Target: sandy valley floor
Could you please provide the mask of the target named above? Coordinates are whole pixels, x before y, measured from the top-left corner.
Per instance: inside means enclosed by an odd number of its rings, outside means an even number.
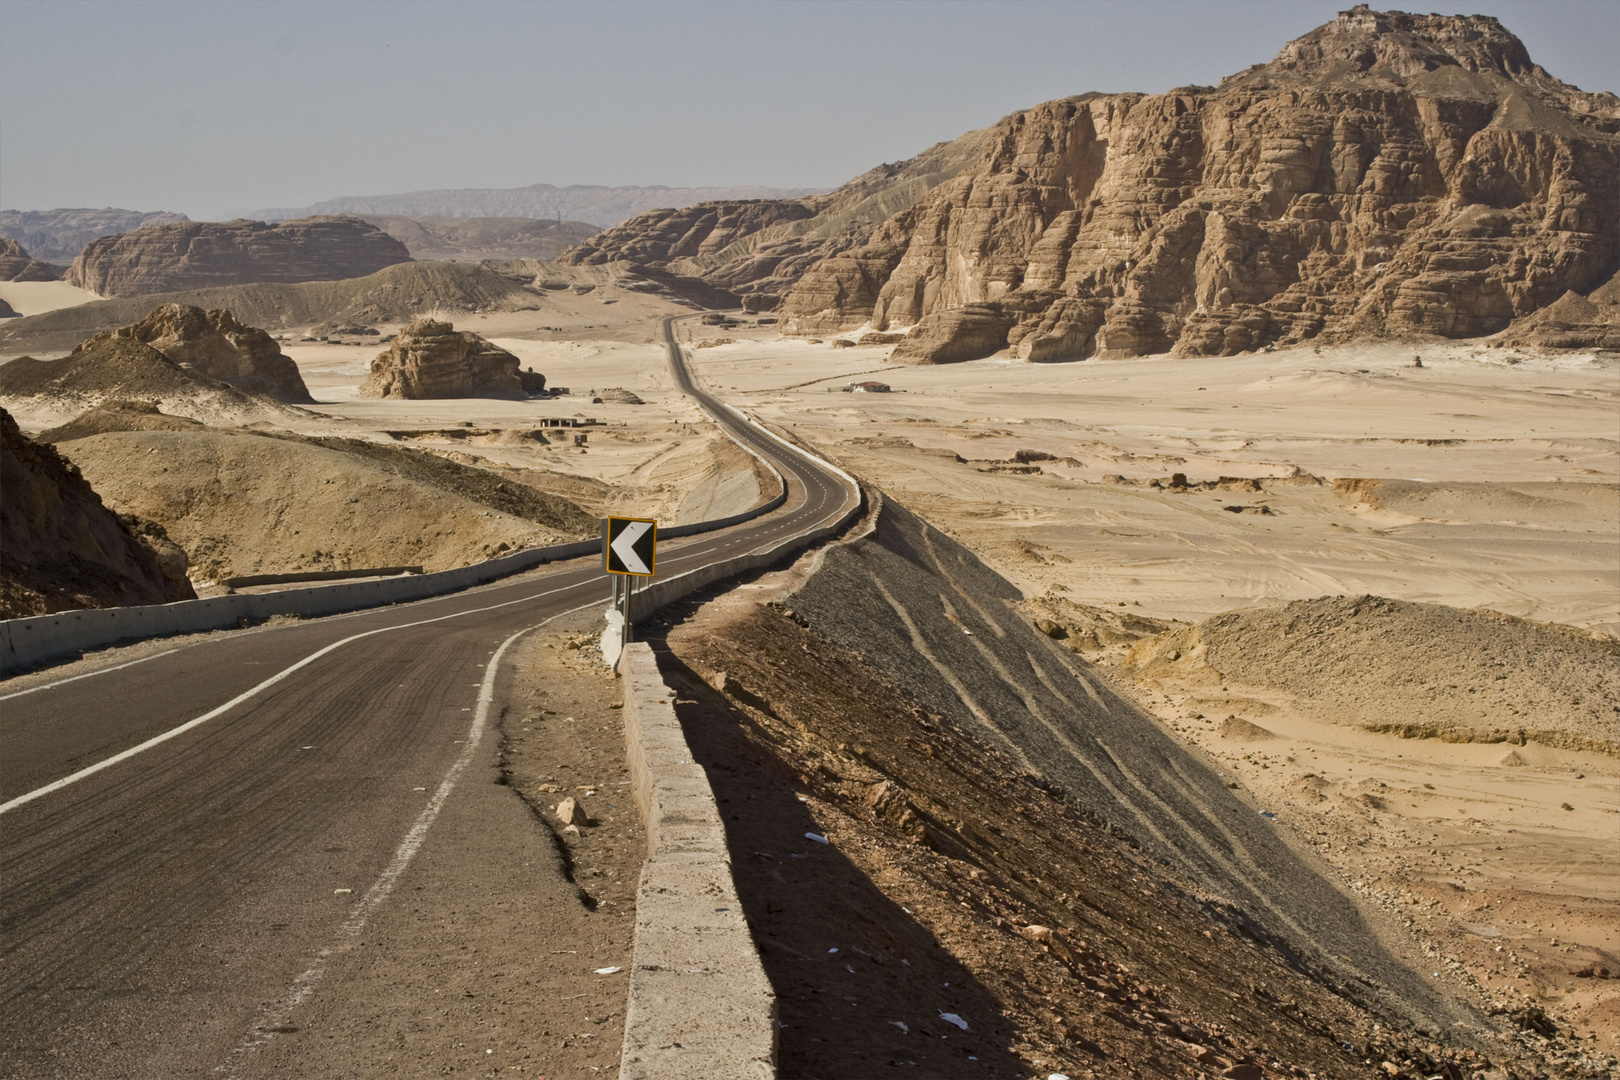
[[[780,340],[772,325],[702,326],[694,315],[679,323],[701,381],[740,408],[797,433],[972,548],[1031,596],[1192,623],[1235,609],[1316,597],[1366,594],[1497,611],[1620,637],[1620,360],[1593,356],[1548,357],[1459,343],[1288,350],[1228,358],[1166,358],[1042,365],[996,359],[939,367],[888,366],[887,349]],[[1336,721],[1273,687],[1134,677],[1118,669],[1121,648],[1099,658],[1118,683],[1200,748],[1362,892],[1403,916],[1443,977],[1505,1007],[1532,998],[1611,1054],[1620,1053],[1620,799],[1620,755],[1543,746],[1404,739]],[[672,387],[656,321],[682,309],[642,295],[559,295],[545,311],[456,318],[573,392],[551,401],[367,401],[354,394],[378,346],[285,342],[317,401],[316,415],[289,425],[305,434],[354,436],[427,448],[458,461],[492,468],[583,505],[689,521],[750,506],[769,482]],[[512,438],[550,417],[596,417],[585,446]],[[591,403],[610,387],[631,391],[646,404]],[[847,382],[881,379],[893,393],[841,393]]]

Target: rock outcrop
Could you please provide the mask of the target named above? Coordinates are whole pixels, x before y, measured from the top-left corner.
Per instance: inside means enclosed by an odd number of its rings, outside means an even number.
[[[78,608],[171,602],[196,597],[186,575],[185,554],[161,535],[161,530],[142,522],[125,522],[108,509],[75,467],[52,448],[24,437],[10,413],[0,408],[0,617],[10,618]],[[152,543],[143,542],[131,528],[132,523],[139,532],[152,534]]]
[[[370,376],[360,387],[361,394],[368,397],[433,398],[485,397],[521,400],[530,396],[523,376],[528,375],[531,386],[538,373],[520,371],[520,359],[472,332],[456,331],[451,323],[424,318],[402,329],[389,347],[372,359]],[[536,391],[544,388],[544,380],[540,377]]]
[[[1570,291],[1551,304],[1517,320],[1494,340],[1504,345],[1551,349],[1598,349],[1620,352],[1620,277],[1613,277],[1585,296]]]
[[[51,266],[34,258],[15,240],[8,238],[0,238],[0,281],[56,281],[61,275]]]
[[[170,212],[144,212],[113,208],[61,208],[45,211],[0,210],[0,236],[17,241],[37,258],[62,264],[71,263],[89,242],[103,236],[126,233],[148,225],[189,221],[187,215]]]
[[[534,283],[540,264],[521,261],[509,264],[399,263],[366,277],[338,281],[225,286],[151,297],[99,300],[29,316],[0,328],[0,353],[56,352],[68,349],[90,337],[139,321],[159,302],[179,302],[206,309],[227,309],[247,325],[279,329],[411,321],[433,312],[533,311],[543,307],[543,291]]]
[[[159,401],[169,414],[188,416],[205,422],[287,418],[289,407],[262,394],[245,391],[178,364],[150,346],[132,338],[108,334],[89,339],[64,358],[43,361],[24,356],[0,366],[0,404],[49,422],[61,422],[112,400]]]
[[[90,242],[74,261],[65,280],[103,296],[133,296],[247,283],[292,283],[360,278],[394,264],[411,261],[406,246],[373,225],[351,216],[310,217],[273,225],[255,221],[187,222],[147,226],[126,234],[103,237]]]
[[[206,425],[190,418],[162,413],[156,401],[112,399],[91,408],[67,423],[41,432],[36,437],[36,441],[54,445],[110,432],[135,431],[206,431]]]
[[[294,361],[283,354],[274,339],[264,330],[243,325],[227,310],[206,311],[197,307],[174,303],[157,306],[141,321],[98,337],[127,339],[149,345],[174,363],[230,385],[290,403],[309,403],[313,401]],[[100,338],[92,338],[85,347],[92,345]]]
[[[967,359],[1004,349],[1031,361],[1167,352],[1220,356],[1270,345],[1380,337],[1476,337],[1495,333],[1572,293],[1584,298],[1620,265],[1620,98],[1571,88],[1532,63],[1522,43],[1493,18],[1374,12],[1362,5],[1285,46],[1275,59],[1208,87],[1188,86],[1165,94],[1085,94],[1018,111],[978,136],[974,158],[920,192],[893,190],[880,223],[852,219],[844,229],[817,216],[728,238],[724,249],[667,264],[746,298],[753,281],[775,276],[784,332],[819,336],[859,328],[911,331],[895,357],[921,363]],[[783,229],[796,231],[802,261],[784,268],[756,262]],[[637,218],[616,232],[657,231]],[[1593,343],[1573,329],[1559,340]]]

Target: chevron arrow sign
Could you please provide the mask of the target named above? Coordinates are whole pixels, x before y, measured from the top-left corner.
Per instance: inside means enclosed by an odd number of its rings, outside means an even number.
[[[603,518],[605,565],[607,573],[636,576],[654,576],[657,521],[648,519],[614,518]]]

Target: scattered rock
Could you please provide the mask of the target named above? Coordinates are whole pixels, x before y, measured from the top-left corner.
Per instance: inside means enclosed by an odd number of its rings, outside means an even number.
[[[556,817],[566,825],[577,826],[589,825],[589,819],[583,808],[575,798],[571,796],[562,800],[555,809]]]
[[[608,388],[603,390],[600,396],[604,403],[635,405],[641,405],[645,402],[634,393],[622,388]]]
[[[1218,733],[1221,738],[1243,741],[1254,741],[1269,740],[1277,738],[1274,733],[1233,714],[1228,716],[1219,724]]]

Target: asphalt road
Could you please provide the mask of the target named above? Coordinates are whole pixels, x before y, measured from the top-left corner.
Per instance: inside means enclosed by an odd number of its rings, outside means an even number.
[[[187,642],[137,662],[55,682],[37,676],[0,685],[0,1076],[164,1077],[253,1074],[254,1052],[328,992],[327,970],[334,955],[367,945],[387,949],[368,929],[397,892],[411,889],[410,865],[425,848],[442,862],[457,852],[434,846],[434,824],[466,814],[466,784],[487,778],[509,673],[501,665],[510,642],[559,614],[608,600],[609,583],[596,558],[536,570],[510,581],[422,602]],[[846,500],[840,481],[809,459],[757,434],[691,383],[665,321],[675,379],[733,433],[772,459],[789,482],[787,507],[761,519],[660,550],[660,578],[773,543],[834,517]],[[476,874],[519,872],[485,863]]]

